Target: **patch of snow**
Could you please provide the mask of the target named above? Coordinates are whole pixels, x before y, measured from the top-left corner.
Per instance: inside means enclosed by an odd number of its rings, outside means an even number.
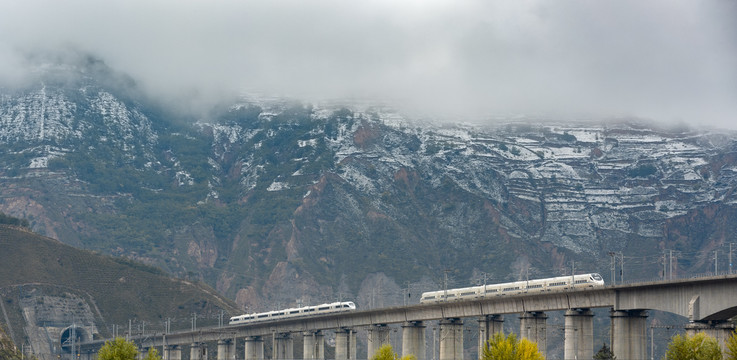
[[[247,141],[249,139],[241,137],[242,128],[238,125],[222,125],[217,124],[213,125],[212,124],[213,136],[217,140],[224,139],[229,143],[232,144],[243,140]]]
[[[446,128],[442,128],[435,130],[438,135],[459,140],[463,142],[470,142],[473,138],[467,130],[456,127],[450,127]]]
[[[219,163],[214,159],[210,157],[208,157],[208,164],[214,169],[218,171],[221,171],[222,169]]]
[[[547,158],[551,157],[558,160],[567,159],[574,159],[589,158],[589,149],[579,146],[574,147],[545,147],[545,157]]]
[[[663,237],[663,229],[660,223],[656,222],[641,222],[636,232],[639,235],[645,237]]]
[[[526,145],[539,144],[540,142],[539,140],[521,137],[511,137],[510,139],[514,142],[522,145]],[[506,145],[509,146],[509,144]]]
[[[219,194],[215,189],[211,182],[209,180],[207,185],[209,190],[207,197],[210,198],[217,199],[219,198]]]
[[[640,144],[653,143],[661,144],[671,140],[667,138],[659,135],[649,134],[624,134],[618,133],[614,135],[610,135],[607,137],[612,137],[617,139],[621,143],[619,144],[628,143]]]
[[[194,180],[191,176],[190,174],[185,171],[179,171],[175,173],[175,178],[177,182],[178,186],[182,186],[189,185],[189,186],[194,185]]]
[[[273,181],[266,190],[271,192],[276,191],[280,191],[285,189],[289,189],[290,187],[288,183]]]
[[[376,188],[373,183],[372,179],[363,174],[363,172],[357,169],[352,166],[348,165],[341,168],[340,176],[345,180],[356,188],[364,192],[369,193],[376,193]]]
[[[75,122],[76,104],[72,103],[62,94],[47,90],[45,86],[41,89],[16,98],[5,95],[0,97],[0,142],[33,141],[53,140],[60,141],[72,138],[81,138],[85,127]]]
[[[405,127],[411,125],[409,121],[405,118],[399,114],[395,113],[382,113],[380,118],[384,125],[394,128],[400,128]]]
[[[536,169],[544,178],[550,178],[554,177],[559,178],[574,179],[579,180],[580,178],[577,172],[573,168],[573,167],[565,163],[561,162],[555,162],[552,161],[544,163],[542,166],[538,166]]]
[[[321,109],[313,109],[312,116],[311,114],[312,119],[323,120],[325,120],[329,118],[333,113],[333,111],[329,109],[319,108]]]
[[[532,196],[525,195],[517,193],[513,195],[521,199],[540,203],[541,201],[539,198]]]
[[[152,131],[150,123],[146,117],[136,109],[128,109],[126,105],[109,93],[104,91],[97,93],[97,97],[91,100],[90,104],[92,108],[102,115],[104,124],[110,129],[114,129],[115,133],[121,134],[124,141],[130,141],[139,136],[143,136],[147,138],[148,142],[153,142],[157,139],[155,133]]]
[[[529,174],[522,171],[519,171],[515,170],[509,175],[509,179],[524,179],[526,180],[530,178]]]
[[[301,149],[303,147],[310,146],[315,147],[317,144],[317,139],[310,139],[308,140],[298,140],[298,145]]]
[[[29,168],[34,169],[42,168],[46,168],[48,166],[48,162],[52,157],[48,156],[44,156],[42,157],[38,157],[30,160]]]
[[[628,233],[632,231],[632,230],[629,224],[629,218],[626,214],[615,212],[607,211],[591,215],[590,218],[595,227],[602,229],[609,230],[620,231]]]
[[[588,204],[582,203],[558,202],[550,202],[546,201],[545,204],[546,211],[550,212],[561,211],[561,212],[580,211],[584,210]]]
[[[604,138],[603,134],[601,129],[591,128],[570,128],[566,130],[568,134],[572,135],[576,137],[577,141],[582,142],[592,143],[596,143]]]

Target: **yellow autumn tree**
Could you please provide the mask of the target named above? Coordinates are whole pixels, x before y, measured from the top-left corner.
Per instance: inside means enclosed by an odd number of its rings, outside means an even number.
[[[158,351],[154,347],[150,348],[144,360],[162,360],[162,358],[158,353]]]
[[[481,360],[544,360],[544,356],[540,353],[536,344],[526,339],[518,340],[515,334],[511,333],[506,337],[500,333],[496,333],[487,343],[484,347],[481,356]]]
[[[686,335],[677,335],[673,337],[666,352],[665,358],[672,360],[722,360],[722,354],[719,344],[715,338],[708,336],[704,332],[700,332],[692,336]]]
[[[105,342],[98,352],[97,360],[136,360],[138,353],[137,346],[132,341],[127,341],[121,337],[116,337],[115,339]],[[163,360],[155,348],[150,348],[144,360]]]
[[[726,340],[725,344],[726,350],[725,348],[724,360],[737,360],[737,330],[735,330],[730,337]]]
[[[413,355],[408,355],[403,357],[399,357],[398,353],[393,352],[393,347],[389,344],[385,344],[380,347],[376,354],[372,356],[371,360],[416,360],[416,357]]]
[[[138,353],[136,345],[133,342],[126,341],[123,337],[118,337],[113,340],[106,341],[104,345],[100,349],[97,356],[98,360],[135,360]]]

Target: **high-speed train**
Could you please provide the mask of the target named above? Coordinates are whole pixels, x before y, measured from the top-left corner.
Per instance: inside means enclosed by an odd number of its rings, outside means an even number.
[[[230,318],[229,324],[233,325],[263,321],[274,319],[279,319],[328,313],[342,312],[355,310],[357,306],[352,302],[333,302],[319,305],[285,309],[267,312],[246,314],[235,316]]]
[[[590,273],[571,276],[565,276],[550,278],[488,285],[484,285],[464,288],[443,290],[426,292],[421,295],[420,303],[433,303],[449,301],[472,300],[486,297],[512,295],[524,293],[530,293],[551,292],[577,288],[583,288],[605,286],[603,279],[599,273]]]

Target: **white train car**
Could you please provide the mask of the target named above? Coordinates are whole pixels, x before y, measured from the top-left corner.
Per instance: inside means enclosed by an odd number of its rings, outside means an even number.
[[[355,310],[357,306],[352,302],[335,302],[312,306],[308,306],[297,308],[291,308],[280,310],[258,313],[245,314],[236,316],[230,318],[229,324],[233,325],[280,319],[319,314],[342,312]]]
[[[524,293],[549,292],[580,288],[596,287],[605,285],[603,279],[599,273],[590,273],[571,276],[565,276],[550,278],[497,284],[485,285],[464,288],[443,290],[426,292],[421,295],[420,303],[434,303],[450,301],[471,300],[495,296],[503,296],[514,295]]]

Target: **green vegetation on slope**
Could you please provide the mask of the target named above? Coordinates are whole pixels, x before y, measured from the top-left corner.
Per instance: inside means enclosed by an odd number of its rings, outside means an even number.
[[[19,360],[23,358],[22,354],[7,336],[5,332],[0,325],[0,359],[7,360]]]
[[[30,227],[29,226],[29,222],[25,219],[20,219],[13,217],[7,215],[1,212],[0,213],[0,224],[18,226],[26,228]]]

